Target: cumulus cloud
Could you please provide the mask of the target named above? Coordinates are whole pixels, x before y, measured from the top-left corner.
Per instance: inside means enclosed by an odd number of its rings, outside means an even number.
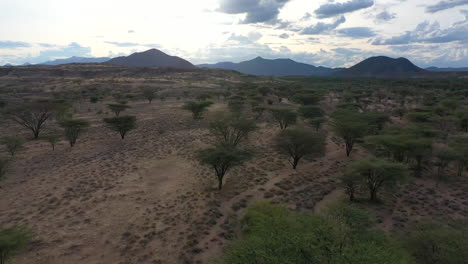
[[[29,43],[17,41],[0,41],[0,49],[13,49],[20,48],[31,47],[31,44]]]
[[[355,11],[362,9],[368,8],[374,5],[374,0],[350,0],[350,1],[343,3],[328,3],[321,6],[317,9],[314,12],[318,18],[326,18],[335,16]]]
[[[277,22],[279,13],[281,8],[291,0],[221,0],[220,5],[217,11],[229,14],[246,14],[245,19],[241,23],[247,24],[258,23],[268,23],[273,24]]]
[[[277,37],[284,39],[288,39],[290,37],[289,34],[285,33],[282,34]]]
[[[338,34],[344,36],[354,38],[367,38],[376,36],[376,34],[374,30],[368,27],[352,27],[348,28],[345,28],[338,30],[337,31]]]
[[[341,16],[341,17],[332,23],[330,23],[318,22],[317,24],[309,26],[303,29],[300,33],[300,34],[305,35],[314,35],[326,33],[337,28],[340,25],[347,21],[346,20],[344,16]]]
[[[396,18],[396,14],[394,13],[389,13],[388,11],[384,10],[376,15],[375,20],[378,22],[386,22],[392,20]]]
[[[426,11],[430,13],[434,13],[448,9],[454,8],[455,7],[464,5],[468,5],[468,0],[453,0],[449,1],[441,1],[433,5],[432,5],[426,7]]]
[[[465,20],[454,23],[451,27],[444,29],[441,28],[439,23],[435,22],[431,23],[426,21],[421,23],[412,31],[408,31],[401,35],[385,39],[381,38],[375,39],[372,44],[375,45],[399,45],[413,43],[445,43],[458,41],[464,43],[468,43],[468,12],[461,11],[466,15]]]

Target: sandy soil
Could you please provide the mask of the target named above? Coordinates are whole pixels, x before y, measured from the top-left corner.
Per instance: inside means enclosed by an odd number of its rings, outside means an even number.
[[[107,114],[83,113],[79,117],[91,120],[92,126],[72,149],[63,141],[52,151],[46,141],[28,141],[26,150],[19,154],[5,180],[0,183],[0,226],[23,225],[30,227],[36,236],[28,250],[12,260],[14,264],[123,263],[206,263],[214,256],[221,254],[223,246],[238,233],[237,223],[248,205],[257,200],[269,200],[298,210],[319,211],[332,201],[344,198],[337,179],[346,163],[367,155],[359,146],[347,159],[342,143],[330,134],[327,139],[327,149],[325,157],[301,161],[296,172],[272,147],[272,138],[280,129],[274,124],[263,123],[250,138],[250,144],[258,153],[253,160],[229,173],[222,191],[217,191],[212,169],[200,166],[192,155],[212,141],[206,129],[206,120],[194,121],[188,112],[181,110],[181,102],[173,101],[149,103],[141,102],[134,103],[128,113],[138,116],[138,127],[123,140],[116,134],[102,127],[101,119]],[[385,229],[390,231],[400,227],[399,217],[413,219],[425,215],[440,214],[464,218],[468,216],[466,196],[468,186],[466,181],[457,184],[432,186],[428,181],[417,181],[406,184],[397,195],[388,202],[375,208]],[[207,119],[226,108],[219,103],[210,108]],[[19,127],[7,127],[13,132]]]

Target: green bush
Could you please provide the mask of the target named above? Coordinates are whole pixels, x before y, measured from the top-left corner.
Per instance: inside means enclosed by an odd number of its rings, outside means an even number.
[[[401,264],[410,263],[409,256],[397,243],[380,231],[373,231],[368,228],[372,223],[371,219],[362,211],[345,205],[332,206],[322,215],[315,215],[292,212],[282,207],[263,202],[257,204],[250,208],[243,222],[243,230],[247,231],[244,236],[232,242],[227,248],[224,256],[220,259],[220,263],[229,264],[256,264],[260,263],[269,264],[327,263],[340,264],[344,263]]]

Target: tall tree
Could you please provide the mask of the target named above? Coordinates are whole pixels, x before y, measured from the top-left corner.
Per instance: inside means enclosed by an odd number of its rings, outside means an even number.
[[[311,130],[295,128],[297,129],[288,129],[282,130],[276,138],[276,147],[280,153],[288,156],[292,159],[289,161],[293,169],[296,169],[299,162],[303,157],[308,156],[316,156],[323,155],[325,151],[325,136],[322,134],[310,131]]]
[[[203,115],[203,114],[207,109],[209,106],[213,104],[213,102],[209,101],[196,102],[194,101],[188,101],[183,107],[183,109],[186,110],[191,111],[193,116],[193,119],[202,119]]]
[[[68,140],[71,147],[75,145],[77,139],[90,125],[88,121],[81,119],[68,119],[70,120],[65,120],[61,122],[60,121],[60,125],[64,130],[64,138]]]
[[[297,119],[297,114],[293,111],[289,109],[270,108],[269,110],[272,116],[278,123],[281,129],[285,129],[289,127],[291,125],[296,123]]]
[[[130,131],[133,130],[136,126],[136,117],[134,116],[119,116],[115,117],[109,118],[104,118],[103,120],[108,128],[119,133],[122,139],[124,139],[126,134]]]
[[[223,118],[210,122],[209,129],[212,134],[220,141],[224,144],[236,147],[243,140],[247,139],[248,135],[252,132],[257,128],[254,122],[250,120],[238,118],[228,117],[227,118]]]
[[[240,165],[252,157],[252,153],[248,151],[225,145],[217,145],[217,146],[209,148],[202,150],[197,153],[197,158],[201,164],[210,166],[215,170],[215,174],[218,181],[218,189],[221,190],[223,183],[223,179],[226,173],[231,169],[236,166]]]
[[[397,183],[401,181],[405,178],[407,169],[405,165],[388,161],[386,160],[372,157],[370,158],[364,159],[350,163],[347,168],[348,173],[357,175],[362,177],[362,181],[367,187],[369,191],[371,201],[377,201],[377,194],[380,189],[385,186],[395,185]]]
[[[340,137],[344,140],[346,148],[346,155],[349,156],[353,148],[356,141],[369,133],[369,125],[365,117],[361,114],[357,112],[342,109],[335,111],[332,116],[331,126],[336,135]]]
[[[53,104],[46,102],[35,102],[31,103],[27,103],[11,108],[6,111],[7,115],[14,121],[22,126],[31,130],[35,139],[38,139],[40,133],[42,129],[45,125],[48,120],[52,117],[54,108]]]

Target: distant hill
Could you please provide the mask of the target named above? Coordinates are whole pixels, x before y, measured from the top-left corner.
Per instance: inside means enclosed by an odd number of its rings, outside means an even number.
[[[189,62],[179,57],[175,56],[171,56],[159,50],[155,49],[151,49],[144,52],[134,53],[126,57],[118,57],[105,62],[110,64],[126,66],[133,67],[165,67],[182,68],[186,69],[195,68],[195,66]]]
[[[91,58],[81,57],[77,57],[73,56],[73,57],[62,59],[58,59],[41,63],[38,64],[41,65],[58,65],[74,63],[102,63],[110,60],[112,58],[104,57]]]
[[[426,68],[426,70],[436,72],[459,72],[468,71],[468,67],[456,68],[449,67],[447,68],[429,67],[430,68]]]
[[[258,57],[255,59],[238,63],[227,62],[223,62],[215,64],[205,64],[197,65],[198,67],[207,68],[218,68],[238,71],[242,73],[255,75],[274,76],[306,75],[307,76],[327,76],[337,71],[338,70],[324,67],[318,67],[308,64],[301,63],[288,59],[277,59],[271,60]]]
[[[347,69],[344,69],[334,74],[335,76],[344,77],[367,77],[390,78],[399,78],[408,77],[421,76],[429,74],[429,72],[416,66],[406,58],[398,58],[396,59],[383,56],[369,58]]]

